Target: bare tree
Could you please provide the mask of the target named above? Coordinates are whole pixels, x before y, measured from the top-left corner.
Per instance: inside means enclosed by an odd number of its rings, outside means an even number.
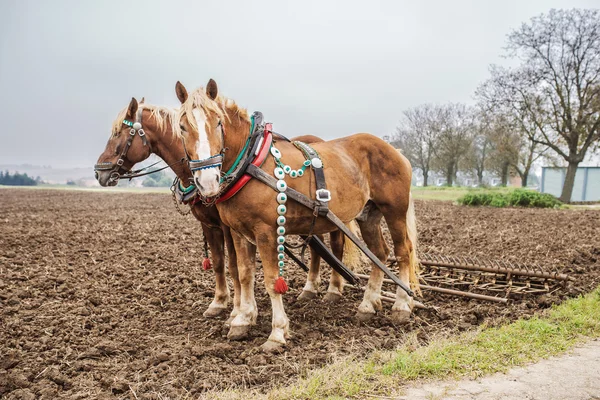
[[[491,125],[490,118],[490,114],[480,110],[475,113],[473,122],[474,130],[474,136],[471,148],[465,156],[464,164],[466,169],[475,173],[479,184],[483,184],[483,179],[484,173],[488,168],[490,160],[490,154],[492,151],[492,144],[490,138],[490,131]]]
[[[522,141],[521,137],[514,127],[509,119],[502,115],[495,115],[491,121],[487,132],[489,140],[491,144],[490,160],[489,165],[491,170],[495,171],[501,178],[501,186],[507,186],[509,177],[510,168],[518,164]]]
[[[467,170],[474,172],[477,177],[479,185],[483,182],[484,171],[488,170],[491,149],[491,143],[488,136],[483,132],[478,131],[477,135],[474,137],[472,145],[469,152],[465,156],[464,164]]]
[[[441,107],[439,115],[440,123],[439,144],[434,150],[435,156],[434,165],[443,172],[446,178],[448,186],[452,186],[456,180],[456,176],[460,162],[464,160],[465,156],[469,153],[475,133],[473,122],[473,111],[464,104],[452,103]]]
[[[428,187],[428,175],[431,168],[431,164],[438,141],[440,127],[438,114],[440,111],[438,107],[429,104],[425,104],[407,110],[403,112],[403,117],[393,136],[392,141],[395,146],[401,149],[402,153],[408,158],[413,167],[417,167],[423,172],[424,180],[423,185]]]
[[[566,202],[570,201],[577,167],[584,159],[588,151],[597,150],[600,137],[600,11],[574,9],[570,10],[551,10],[549,14],[541,14],[508,35],[508,56],[520,59],[523,63],[519,68],[510,69],[492,66],[491,71],[492,77],[485,85],[485,95],[488,100],[511,108],[514,113],[522,116],[523,126],[530,123],[535,126],[536,130],[526,129],[531,141],[550,148],[567,162],[568,167],[560,199]]]
[[[498,146],[503,149],[504,159],[520,176],[523,188],[527,186],[530,173],[535,162],[543,157],[549,160],[548,153],[549,147],[540,144],[541,134],[535,123],[531,121],[527,114],[501,104],[493,104],[497,100],[493,96],[491,102],[487,96],[495,91],[489,89],[490,82],[486,82],[478,88],[477,94],[479,98],[479,107],[483,110],[481,114],[486,122],[479,124],[485,128],[481,130],[493,145],[490,152],[496,151]],[[493,161],[494,167],[493,169],[505,176],[504,172],[508,173],[508,169],[498,169],[498,160],[503,157],[494,154]],[[510,151],[506,148],[510,143]],[[502,135],[509,135],[503,139]],[[498,140],[504,143],[497,144]]]

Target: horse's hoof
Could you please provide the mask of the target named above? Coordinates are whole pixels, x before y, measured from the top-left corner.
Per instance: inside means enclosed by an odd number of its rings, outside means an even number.
[[[323,299],[324,302],[331,303],[335,303],[339,302],[342,298],[342,295],[337,293],[331,292],[327,292]]]
[[[270,340],[268,340],[262,345],[261,346],[261,350],[266,353],[279,353],[283,351],[284,344]]]
[[[230,328],[232,322],[235,318],[234,316],[230,316],[223,324],[224,327],[229,328]]]
[[[356,318],[359,322],[366,323],[370,321],[375,315],[375,313],[370,313],[360,312],[361,311],[357,312],[355,316]]]
[[[217,317],[221,315],[227,311],[227,307],[209,307],[203,314],[203,316],[209,318],[213,318]]]
[[[317,293],[315,292],[303,290],[301,294],[298,296],[297,300],[300,301],[306,301],[311,300],[317,297]]]
[[[394,323],[397,324],[403,324],[407,323],[410,319],[411,311],[409,310],[392,310],[391,318]]]
[[[241,326],[231,326],[227,336],[229,340],[241,340],[247,338],[249,334],[250,329],[250,325],[243,325]]]

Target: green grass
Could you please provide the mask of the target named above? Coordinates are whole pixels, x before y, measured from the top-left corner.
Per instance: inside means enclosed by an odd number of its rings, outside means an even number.
[[[416,340],[412,340],[400,350],[389,352],[377,352],[365,361],[346,359],[308,373],[294,384],[273,389],[267,394],[238,390],[209,393],[207,397],[217,399],[299,399],[318,398],[335,399],[353,397],[361,398],[368,394],[394,394],[405,383],[420,379],[442,379],[468,376],[475,377],[501,371],[562,353],[588,338],[600,337],[600,287],[585,296],[569,300],[540,315],[495,328],[483,328],[476,332],[463,334],[457,337],[438,340],[425,347],[417,347]]]

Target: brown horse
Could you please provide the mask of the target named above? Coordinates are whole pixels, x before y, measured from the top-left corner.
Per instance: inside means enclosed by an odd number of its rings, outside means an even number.
[[[124,162],[118,172],[122,175],[131,169],[135,164],[144,160],[153,153],[159,156],[169,164],[182,183],[190,182],[192,175],[186,163],[181,163],[185,156],[182,141],[172,130],[172,120],[177,110],[145,104],[143,100],[139,103],[133,98],[128,107],[122,110],[113,123],[112,133],[105,149],[98,159],[98,164],[107,163],[114,166],[127,141],[132,128],[123,121],[134,121],[140,110],[140,122],[144,130],[148,144],[144,145],[142,140],[135,138],[123,158]],[[224,250],[226,246],[229,257],[229,268],[234,284],[234,306],[230,319],[238,315],[240,286],[237,276],[237,267],[236,254],[229,228],[222,223],[215,207],[205,207],[199,202],[192,206],[191,210],[193,214],[201,223],[204,235],[211,250],[216,280],[215,297],[204,313],[205,317],[216,317],[226,311],[230,297],[225,277],[225,263]],[[311,249],[311,264],[305,287],[298,299],[303,300],[315,297],[320,283],[319,270],[320,256]],[[343,253],[345,262],[352,267],[356,261],[357,248],[348,245],[352,242],[347,241],[344,250],[344,241],[341,232],[332,232],[330,239],[332,248],[337,257],[341,259]],[[338,274],[333,274],[325,300],[336,301],[341,294],[344,282]],[[112,186],[117,184],[117,180],[110,180],[111,170],[98,171],[97,179],[102,186]],[[322,141],[319,137],[306,135],[294,139],[310,143]]]
[[[191,172],[186,163],[179,162],[185,157],[182,141],[174,133],[172,126],[172,120],[178,110],[146,104],[142,100],[139,104],[133,97],[128,107],[121,111],[113,123],[112,132],[105,149],[98,159],[98,164],[104,163],[115,164],[128,140],[132,128],[123,121],[135,121],[140,110],[140,121],[148,144],[144,145],[143,141],[135,137],[123,158],[124,162],[118,171],[121,175],[129,171],[137,163],[146,159],[153,153],[162,158],[171,168],[183,184],[188,183],[191,176]],[[229,270],[234,282],[234,293],[240,293],[239,282],[237,275],[237,263],[235,250],[229,228],[223,224],[215,207],[205,207],[200,203],[196,203],[191,210],[196,219],[201,222],[202,230],[210,248],[215,274],[216,283],[214,299],[203,315],[207,317],[215,317],[227,311],[230,294],[225,277],[225,246],[229,256]],[[97,180],[103,186],[113,186],[117,184],[117,180],[111,180],[111,170],[97,172]],[[239,296],[234,296],[234,307],[231,315],[236,316],[239,307]]]
[[[411,164],[391,146],[375,136],[367,134],[357,134],[349,137],[311,145],[320,156],[331,197],[328,208],[346,224],[358,217],[363,238],[371,251],[384,263],[388,258],[388,251],[380,226],[380,219],[384,217],[391,233],[400,279],[418,290],[416,248],[416,223],[410,195]],[[237,254],[241,294],[240,311],[231,323],[229,337],[245,337],[258,314],[253,299],[256,246],[260,253],[264,270],[264,282],[272,303],[272,332],[263,348],[267,350],[277,349],[286,342],[289,332],[289,321],[284,310],[281,292],[276,286],[281,274],[278,251],[276,243],[280,243],[278,226],[281,214],[275,192],[254,178],[233,197],[216,205],[223,221],[231,230]],[[234,102],[219,95],[216,83],[211,79],[205,89],[199,88],[189,95],[181,83],[177,82],[176,93],[182,104],[175,129],[183,135],[187,152],[195,161],[223,154],[222,165],[195,171],[193,176],[204,196],[216,196],[220,191],[221,169],[228,170],[243,147],[249,134],[251,122],[247,112],[237,106]],[[318,218],[313,225],[313,211],[291,200],[285,209],[285,233],[290,234],[326,233],[338,229],[325,218]],[[383,272],[376,267],[371,270],[370,278],[357,315],[362,320],[368,319],[382,308],[380,291],[383,279]],[[276,144],[283,162],[293,168],[304,165],[305,157],[292,143],[278,140]],[[392,317],[399,322],[407,321],[411,313],[414,300],[398,287],[397,299],[392,308]],[[316,187],[310,169],[302,176],[288,180],[287,185],[311,198],[315,197]],[[267,157],[261,168],[264,172],[277,174],[275,157]]]

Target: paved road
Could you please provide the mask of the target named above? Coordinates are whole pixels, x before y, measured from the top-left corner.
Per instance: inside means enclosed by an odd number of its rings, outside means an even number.
[[[511,399],[568,400],[600,400],[600,340],[594,340],[574,350],[566,355],[549,359],[526,367],[514,369],[505,374],[497,374],[477,380],[446,381],[429,383],[421,386],[409,388],[399,399],[416,400],[425,399],[429,400],[438,399],[464,400],[468,399],[481,400]]]

